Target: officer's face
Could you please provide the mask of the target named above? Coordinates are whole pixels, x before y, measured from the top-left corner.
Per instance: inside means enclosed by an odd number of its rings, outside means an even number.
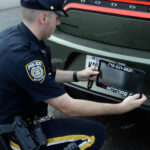
[[[47,23],[44,25],[46,25],[45,30],[45,36],[43,37],[48,38],[55,30],[57,25],[60,25],[60,20],[59,16],[55,13],[54,13],[49,16],[48,14],[47,18],[48,16]]]

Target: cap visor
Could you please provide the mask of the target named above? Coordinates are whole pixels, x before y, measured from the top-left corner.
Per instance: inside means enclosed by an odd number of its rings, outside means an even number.
[[[61,17],[68,17],[68,15],[66,11],[62,10],[58,10],[54,12],[56,12],[56,14],[57,14]]]

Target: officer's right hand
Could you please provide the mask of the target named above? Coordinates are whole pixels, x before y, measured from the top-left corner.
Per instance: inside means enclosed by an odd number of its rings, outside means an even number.
[[[128,97],[124,99],[125,100],[120,103],[120,108],[123,110],[120,112],[125,113],[139,107],[147,100],[147,98],[143,93],[141,98],[140,99],[140,94],[136,94],[132,96],[128,96]]]

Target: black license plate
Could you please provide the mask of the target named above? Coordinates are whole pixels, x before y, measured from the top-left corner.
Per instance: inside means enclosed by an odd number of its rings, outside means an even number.
[[[139,93],[142,94],[142,88],[143,90],[145,72],[141,70],[133,68],[130,67],[120,63],[107,60],[100,60],[99,63],[99,69],[100,73],[97,78],[96,85],[102,88],[104,88],[110,91],[121,95],[127,97],[125,96],[134,95],[135,93]]]

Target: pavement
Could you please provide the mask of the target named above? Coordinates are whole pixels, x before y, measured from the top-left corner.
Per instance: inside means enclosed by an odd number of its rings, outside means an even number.
[[[20,5],[20,0],[0,0],[0,11],[3,10],[12,8],[17,7]]]

